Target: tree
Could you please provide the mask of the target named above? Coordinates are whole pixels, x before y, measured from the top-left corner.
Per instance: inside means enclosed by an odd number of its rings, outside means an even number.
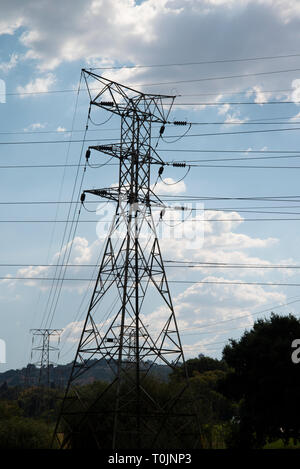
[[[211,358],[200,353],[197,358],[193,358],[186,361],[186,368],[189,379],[189,388],[185,394],[185,398],[189,403],[190,411],[196,411],[201,429],[201,437],[203,448],[209,448],[224,447],[224,435],[227,429],[227,422],[235,415],[236,411],[235,407],[231,401],[220,392],[219,387],[219,383],[224,380],[228,370],[228,366],[225,361]],[[185,369],[181,366],[173,371],[170,375],[170,384],[173,385],[183,380]]]
[[[18,404],[20,408],[23,412],[24,417],[36,418],[40,418],[55,419],[58,405],[58,399],[61,398],[60,391],[55,389],[49,389],[45,387],[39,387],[35,386],[30,388],[23,389],[19,394],[18,399]]]
[[[54,429],[50,427],[44,422],[38,421],[31,419],[14,416],[13,417],[6,419],[0,421],[0,449],[43,449],[50,448],[52,434]]]
[[[227,375],[223,382],[222,390],[227,396],[240,402],[239,416],[234,425],[229,444],[233,447],[241,447],[262,448],[266,442],[282,439],[286,444],[291,437],[296,441],[300,441],[299,401],[300,385],[300,365],[294,364],[291,358],[293,350],[291,346],[294,339],[300,339],[300,322],[295,316],[281,316],[272,314],[270,318],[256,321],[252,329],[246,332],[239,341],[233,340],[223,349],[223,358],[232,370]]]
[[[188,377],[192,377],[195,372],[202,373],[210,371],[214,371],[219,370],[225,372],[228,368],[227,364],[222,360],[214,359],[210,357],[206,356],[202,354],[198,354],[198,358],[193,358],[186,361],[186,368]],[[170,380],[176,380],[184,377],[185,371],[183,366],[181,366],[172,371],[170,375]]]
[[[154,376],[145,374],[140,376],[143,390],[139,397],[139,402],[141,413],[139,435],[141,439],[141,449],[185,449],[192,448],[199,439],[199,433],[196,418],[190,418],[191,410],[189,406],[189,395],[184,394],[174,405],[172,401],[174,395],[181,395],[184,385],[180,382],[168,383]],[[114,398],[117,389],[112,386],[107,389],[106,383],[98,381],[91,384],[78,387],[72,391],[81,397],[87,405],[88,414],[82,416],[82,408],[77,398],[73,400],[70,392],[70,412],[64,416],[62,431],[63,436],[69,439],[69,447],[73,449],[97,449],[95,434],[103,449],[110,449],[112,444],[112,431],[114,424],[114,413],[115,409]],[[130,370],[123,378],[121,382],[122,392],[125,397],[120,402],[118,420],[117,449],[137,449],[137,443],[136,397],[132,395],[133,381]],[[158,405],[153,412],[152,397]],[[103,392],[101,400],[96,397]],[[172,410],[168,416],[168,409]]]

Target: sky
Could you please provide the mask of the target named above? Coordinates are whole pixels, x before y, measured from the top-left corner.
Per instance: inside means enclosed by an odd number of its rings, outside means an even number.
[[[163,259],[182,262],[178,268],[166,261],[166,268],[186,359],[202,353],[221,359],[223,348],[230,338],[237,339],[259,318],[267,318],[271,313],[299,315],[300,299],[299,255],[300,225],[299,162],[300,96],[300,3],[296,0],[87,0],[83,1],[5,0],[1,3],[0,36],[0,170],[1,178],[0,219],[1,224],[0,337],[6,344],[6,363],[0,363],[0,371],[23,367],[31,360],[31,329],[45,327],[62,329],[60,364],[73,360],[91,294],[92,282],[77,280],[92,277],[95,269],[87,266],[97,263],[104,243],[106,221],[112,214],[112,208],[99,205],[97,213],[82,209],[77,227],[65,220],[77,220],[81,190],[105,187],[116,183],[118,176],[116,164],[106,164],[108,156],[92,154],[91,166],[83,173],[84,155],[89,145],[120,138],[120,120],[103,109],[93,109],[88,121],[89,99],[80,69],[95,69],[95,73],[143,92],[177,96],[163,138],[158,141],[157,151],[165,162],[183,161],[191,165],[191,169],[167,167],[155,188],[158,194],[182,204],[190,197],[197,197],[189,206],[200,211],[192,211],[173,237],[161,236]],[[145,304],[145,317],[153,329],[164,315],[163,304]],[[54,266],[63,259],[72,265],[65,270]],[[196,225],[199,237],[194,243],[189,236]],[[109,297],[99,314],[106,312],[112,302]],[[186,121],[192,125],[174,126],[173,121]],[[159,126],[153,125],[153,135],[159,137]],[[64,276],[64,283],[47,280]],[[155,167],[152,172],[152,184],[157,179]]]

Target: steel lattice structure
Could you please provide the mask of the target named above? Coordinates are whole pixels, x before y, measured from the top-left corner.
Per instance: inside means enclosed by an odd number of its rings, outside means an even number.
[[[56,362],[50,360],[50,355],[54,353],[59,353],[59,347],[58,347],[62,330],[58,329],[31,329],[32,337],[31,364],[39,368],[38,380],[36,380],[32,377],[28,376],[26,381],[37,381],[36,384],[40,386],[41,385],[49,387],[50,385],[50,366],[53,365],[53,366],[57,364]],[[58,342],[57,346],[51,344],[51,338],[56,337]],[[33,361],[34,356],[37,356],[37,360]],[[37,345],[34,345],[36,340],[38,340]]]
[[[116,204],[115,214],[105,244],[104,251],[72,369],[55,432],[56,438],[61,448],[73,447],[77,444],[102,448],[151,448],[167,446],[166,442],[162,443],[163,438],[168,439],[169,432],[179,431],[179,439],[190,427],[190,418],[195,418],[192,413],[181,411],[177,408],[186,386],[187,380],[167,402],[161,403],[154,392],[149,391],[149,378],[156,364],[163,364],[173,369],[185,362],[173,305],[151,208],[154,204],[161,207],[162,202],[153,192],[150,182],[151,164],[164,164],[151,145],[153,123],[161,124],[161,131],[167,120],[175,97],[145,94],[109,80],[89,71],[83,70],[90,97],[90,104],[107,110],[121,117],[121,138],[119,144],[90,146],[86,155],[88,159],[92,150],[100,152],[119,159],[119,182],[116,186],[84,191],[81,200],[88,194],[102,197]],[[82,395],[77,385],[84,373],[104,359],[113,374],[112,382],[102,387],[96,397],[88,398]],[[157,325],[155,334],[146,323],[153,294],[159,295],[163,310],[156,324],[150,324],[151,329]],[[111,316],[107,321],[97,319],[104,300],[114,289],[117,294]],[[99,91],[92,97],[90,80],[98,87]],[[150,296],[150,306],[146,304],[146,295]],[[84,444],[84,433],[90,436]]]

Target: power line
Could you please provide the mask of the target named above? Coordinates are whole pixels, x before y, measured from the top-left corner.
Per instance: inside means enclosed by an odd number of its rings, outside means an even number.
[[[68,224],[74,222],[71,220],[39,220],[40,219],[28,220],[9,219],[5,220],[0,220],[0,223],[64,223]],[[163,221],[172,222],[178,223],[176,222],[184,223],[185,221],[190,223],[193,222],[209,222],[207,223],[214,222],[234,222],[239,221],[239,219],[233,218],[225,218],[223,219],[193,219],[185,220],[169,219],[167,220],[163,219]],[[244,218],[240,220],[243,222],[247,222],[252,221],[250,222],[283,221],[299,221],[300,218]],[[79,220],[78,223],[111,223],[112,220],[99,220],[96,219],[92,220]]]
[[[198,284],[228,285],[242,285],[263,286],[267,286],[271,287],[276,286],[282,286],[299,287],[300,283],[286,283],[264,282],[248,282],[226,281],[199,281],[177,280],[169,280],[168,283],[177,284],[189,284],[193,285]],[[47,281],[60,280],[60,278],[46,277],[48,278],[42,277],[31,277],[9,276],[1,276],[0,280],[10,281],[8,280],[19,280],[30,281],[34,280],[43,281]],[[82,282],[86,281],[90,282],[92,280],[89,278],[64,278],[64,281],[78,281]],[[141,280],[142,283],[146,281]]]
[[[175,104],[178,106],[216,106],[231,105],[229,106],[236,105],[264,105],[295,104],[299,104],[300,102],[298,101],[256,101],[247,101],[229,102],[218,101],[216,102],[197,102],[181,103],[179,102]]]
[[[230,153],[234,154],[238,153],[249,154],[299,154],[299,150],[260,150],[244,149],[236,150],[234,149],[230,150],[226,150],[218,149],[220,150],[206,149],[186,149],[184,148],[179,150],[177,149],[164,148],[159,150],[162,152],[170,152],[174,153],[178,152],[183,153],[215,153],[226,154]],[[81,143],[81,140],[77,140],[70,143]],[[68,143],[68,141],[57,141],[60,143]],[[42,141],[41,143],[48,143],[46,140],[46,142]],[[86,140],[87,142],[92,141],[90,140]],[[97,141],[93,139],[92,142]],[[181,160],[174,160],[177,161],[183,161]],[[66,166],[64,165],[57,165],[60,166]],[[38,140],[36,143],[40,143]],[[177,137],[175,136],[169,136],[172,137]],[[112,140],[117,140],[116,138]],[[191,161],[190,159],[186,161]],[[15,142],[11,142],[12,144]],[[273,130],[276,131],[276,129]],[[54,142],[56,141],[51,141]]]
[[[82,72],[80,75],[76,96],[72,118],[71,125],[71,131],[70,136],[73,137],[73,133],[78,106],[80,90],[82,78]],[[65,159],[65,164],[60,184],[58,195],[59,200],[60,200],[65,179],[66,173],[66,168],[69,163],[69,159],[71,144],[69,143],[67,147]],[[49,261],[51,248],[54,238],[56,223],[54,223],[51,232],[50,239],[47,256],[47,262]],[[46,314],[48,305],[50,301],[51,294],[53,289],[53,283],[50,290],[49,295],[44,312],[44,319]],[[59,204],[56,204],[55,221],[58,218]],[[40,291],[36,305],[36,311],[37,311],[41,295]],[[77,166],[77,173],[78,175],[79,167],[80,161],[78,161]],[[76,174],[75,181],[76,185],[77,176]],[[56,277],[57,270],[56,268],[55,273]],[[84,132],[84,139],[86,135]],[[71,208],[71,204],[69,211],[70,212]],[[69,218],[69,212],[67,217]]]
[[[182,329],[182,331],[186,331],[207,328],[207,327],[211,328],[213,326],[217,326],[224,323],[246,318],[250,317],[251,318],[256,315],[262,314],[266,312],[270,312],[276,309],[281,308],[300,301],[299,297],[291,297],[288,299],[293,300],[282,304],[276,305],[270,308],[265,309],[257,312],[240,316],[237,316],[223,320],[205,324],[203,325],[198,326],[194,326],[189,328]],[[196,333],[197,335],[201,334],[215,334],[218,332],[216,331],[207,331],[209,332],[204,332]],[[240,329],[245,327],[246,326],[241,326],[239,327],[234,329]],[[184,336],[187,335],[192,335],[190,334],[183,334]],[[225,332],[229,332],[232,328],[230,330]],[[296,298],[298,299],[293,299]]]
[[[282,166],[250,165],[221,165],[213,164],[215,165],[209,164],[192,164],[188,163],[187,166],[194,168],[202,167],[211,168],[229,168],[252,169],[300,169],[300,166],[286,166],[288,165]],[[0,169],[34,169],[48,168],[48,169],[72,167],[77,167],[77,165],[70,164],[66,165],[60,164],[55,165],[6,165],[0,166]],[[105,163],[104,166],[116,166],[116,164],[112,163]],[[171,162],[164,164],[173,164]],[[80,165],[80,167],[84,167],[84,165]]]
[[[174,152],[178,152],[183,153],[181,152],[190,153],[224,153],[234,153],[257,154],[280,154],[284,153],[289,154],[299,154],[299,149],[297,150],[260,150],[244,149],[236,150],[234,149],[230,150],[226,150],[218,149],[220,150],[206,149],[160,149],[160,151]]]
[[[166,136],[163,138],[179,138],[198,137],[202,137],[224,135],[251,134],[256,133],[266,133],[279,132],[300,130],[300,127],[295,127],[291,128],[271,129],[255,130],[243,131],[223,132],[205,133],[197,134],[175,135]],[[29,145],[38,144],[52,144],[81,143],[85,140],[79,139],[75,140],[56,140],[34,141],[28,141],[6,142],[0,142],[0,145],[23,145],[31,144]],[[114,138],[110,139],[86,139],[85,142],[92,142],[117,141],[120,139]],[[158,137],[151,137],[151,139],[155,139]],[[245,149],[245,154],[247,151]]]
[[[64,89],[60,90],[35,91],[27,92],[6,92],[4,96],[17,96],[44,95],[48,95],[68,93],[75,93],[78,91],[74,89]],[[225,94],[232,95],[230,96],[237,95],[246,94],[250,92],[253,94],[256,92],[252,89],[241,92],[237,92],[221,91],[217,93],[209,93],[187,94],[180,94],[179,96],[183,97],[206,96],[217,96]],[[266,90],[258,90],[264,94],[269,93],[273,93],[294,91],[293,87],[288,89]],[[145,86],[150,85],[146,83],[138,86]],[[80,92],[86,92],[86,89],[81,89]],[[96,89],[89,89],[92,91],[99,91]],[[166,84],[165,82],[159,84]],[[286,70],[289,71],[291,70]],[[214,78],[217,79],[219,78]]]
[[[54,140],[34,141],[27,141],[7,142],[0,142],[0,145],[12,145],[33,144],[57,144],[61,143],[66,144],[73,143],[94,142],[99,141],[97,142],[110,141],[116,141],[120,140],[116,138],[110,139],[106,138],[108,139],[87,139],[67,140]]]
[[[21,131],[2,131],[1,130],[0,135],[26,135],[45,134],[49,134],[53,133],[58,134],[79,133],[85,133],[85,129],[81,129],[73,130],[64,129],[62,130],[51,130],[45,131],[47,130],[40,131],[42,130],[29,131],[25,130]],[[106,131],[104,132],[112,131],[116,131],[119,129],[115,129],[105,128],[101,129],[97,128],[99,129],[88,129],[88,132],[93,132]],[[154,126],[157,127],[159,126]]]
[[[47,164],[45,165],[6,165],[0,166],[0,169],[24,169],[43,168],[57,168],[76,167],[77,169],[78,165],[76,164]],[[118,164],[116,163],[105,163],[105,166],[115,166]],[[79,167],[84,167],[85,165],[80,163]]]
[[[300,70],[298,67],[293,69],[275,70],[271,71],[242,74],[232,75],[221,76],[217,76],[201,78],[186,80],[178,80],[162,82],[148,83],[138,84],[134,84],[134,86],[154,86],[163,85],[191,83],[200,82],[220,80],[240,78],[245,78],[257,76],[261,76],[277,74],[295,72],[299,72]]]
[[[178,268],[189,268],[193,267],[210,268],[238,268],[271,269],[300,269],[300,265],[295,265],[291,264],[287,265],[281,264],[274,265],[254,264],[243,264],[233,263],[234,264],[227,263],[207,262],[179,261],[174,261],[166,260],[165,263],[168,264],[174,264],[167,267]],[[41,263],[37,264],[33,263],[26,264],[4,263],[0,263],[0,267],[60,267],[83,268],[91,268],[98,267],[98,264],[48,264],[50,263],[45,264]]]
[[[81,207],[79,204],[79,210],[76,218],[76,212],[78,205],[76,205],[71,216],[72,208],[72,204],[70,204],[67,215],[67,219],[64,230],[59,253],[59,262],[62,256],[63,264],[66,258],[68,263],[72,249],[76,231],[81,211]],[[51,326],[59,299],[66,271],[66,269],[63,271],[61,267],[58,273],[58,279],[55,285],[55,279],[52,283],[44,312],[45,325],[49,322],[49,328]],[[72,190],[71,198],[72,202],[77,186],[77,182],[79,178],[79,173],[82,162],[81,163],[84,145],[88,128],[90,112],[90,107],[89,109],[86,122],[84,137],[82,141],[81,148],[77,164],[75,179]],[[77,200],[79,200],[79,198],[86,169],[86,161],[82,174],[79,186]],[[78,98],[80,90],[81,82],[83,76],[81,72],[77,95],[76,108],[77,106]],[[67,239],[65,250],[62,252],[65,243],[65,239]],[[67,155],[69,154],[70,146],[69,144]],[[56,267],[54,277],[57,273],[57,269]],[[70,232],[67,234],[68,227]],[[74,115],[73,120],[72,129],[74,122]],[[57,224],[57,218],[54,223]],[[68,225],[70,221],[72,225]]]
[[[290,155],[270,156],[243,157],[229,158],[206,159],[180,160],[185,163],[208,162],[232,161],[242,161],[246,162],[254,160],[282,159],[293,158],[300,158],[300,154],[298,155]]]
[[[170,280],[169,283],[182,284],[210,284],[231,285],[243,285],[264,286],[300,286],[300,284],[294,283],[286,283],[264,282],[248,282],[226,281],[199,281],[177,280]]]
[[[247,61],[266,60],[284,58],[298,57],[300,54],[289,54],[291,55],[259,57],[242,59],[223,59],[211,61],[191,62],[186,63],[160,64],[144,65],[126,66],[89,68],[88,70],[95,70],[100,69],[105,70],[110,70],[126,68],[148,68],[161,67],[184,66],[198,65],[218,63],[240,62]],[[234,75],[229,76],[209,77],[199,79],[174,81],[170,82],[151,83],[147,83],[136,85],[137,86],[151,86],[165,84],[186,83],[203,81],[220,80],[234,78],[240,78],[244,77],[264,75],[284,73],[299,71],[297,67],[296,69],[288,69],[265,72],[258,72],[250,74]],[[42,91],[24,92],[7,92],[5,96],[39,95],[61,93],[74,93],[78,91],[75,89],[64,89],[62,90],[52,90]],[[85,89],[80,91],[86,91]]]
[[[269,166],[257,165],[221,165],[213,164],[215,165],[207,164],[191,164],[190,166],[194,168],[200,167],[213,168],[226,168],[247,169],[300,169],[300,166],[273,166],[267,165]]]
[[[261,76],[277,74],[285,73],[298,72],[300,71],[300,68],[294,68],[292,69],[288,69],[268,71],[243,74],[230,75],[222,76],[216,76],[200,78],[185,80],[179,80],[160,82],[150,83],[134,84],[126,85],[129,86],[156,86],[161,85],[180,84],[201,82],[222,80],[240,78],[245,78],[257,76]],[[61,93],[71,93],[77,91],[73,89],[65,89],[63,90],[49,90],[45,91],[25,92],[7,92],[5,96],[11,96],[34,95],[39,95]],[[94,91],[98,91],[96,88]],[[181,103],[177,103],[178,106]],[[89,89],[92,91],[94,89]]]
[[[200,122],[188,122],[186,123],[193,126],[202,125],[200,126],[207,125],[236,125],[240,126],[251,125],[284,125],[288,122],[258,122],[250,121],[244,120],[246,121],[241,121],[235,120],[237,121],[216,121],[204,122],[206,121]],[[300,122],[295,120],[294,121],[290,121],[289,124],[299,124]]]
[[[260,57],[243,58],[227,59],[205,60],[194,62],[175,63],[161,64],[139,65],[128,65],[105,67],[92,67],[87,70],[109,70],[124,69],[147,68],[174,67],[172,66],[183,66],[202,65],[206,64],[229,63],[251,61],[263,60],[278,59],[286,58],[299,57],[300,54],[289,54],[287,55],[270,56]]]
[[[215,96],[226,95],[235,96],[233,95],[255,94],[256,90],[252,88],[250,88],[250,89],[238,92],[234,90],[227,90],[223,91],[221,90],[217,92],[211,92],[187,94],[185,93],[180,94],[180,97],[188,97],[209,96]],[[264,94],[271,94],[275,93],[286,92],[295,91],[295,88],[286,88],[284,89],[263,90],[261,89],[258,91]]]
[[[271,201],[278,202],[276,201],[291,202],[300,202],[300,197],[300,195],[289,195],[267,196],[234,197],[208,197],[188,195],[173,195],[175,196],[170,195],[166,196],[159,194],[159,197],[166,201],[166,200],[179,201],[191,200],[195,201],[199,200],[204,201],[227,200],[258,201]],[[79,201],[0,201],[0,205],[15,205],[30,204],[28,205],[37,204],[77,204]],[[107,204],[107,202],[99,200],[86,200],[85,204],[89,203],[94,204]],[[217,207],[219,208],[208,208],[207,210],[228,210],[231,209],[227,207],[223,208]],[[269,206],[265,207],[247,207],[250,208],[273,208]],[[242,209],[244,207],[238,207],[236,208],[232,208],[232,210]],[[299,199],[299,200],[288,200],[290,199]],[[277,208],[283,208],[282,206]]]
[[[292,120],[295,116],[282,116],[277,118],[271,117],[266,117],[262,119],[251,119],[243,121],[239,120],[226,121],[209,121],[191,122],[187,122],[187,124],[196,125],[269,125],[274,124],[279,125],[283,125],[287,123],[286,120],[290,121],[289,124],[299,124],[300,122],[299,120]],[[25,130],[19,131],[1,131],[0,135],[28,135],[51,134],[59,134],[57,135],[72,133],[84,133],[86,129],[80,129],[72,130],[65,129],[61,130],[42,130],[29,131]],[[88,132],[109,132],[117,131],[120,129],[112,128],[99,128],[97,129],[88,129]],[[237,104],[241,103],[225,103],[210,103],[210,105]],[[265,122],[269,120],[274,121],[280,119],[286,119],[282,122]],[[280,103],[283,104],[287,102],[277,102],[277,101],[273,103],[276,104]],[[159,128],[161,127],[153,125],[153,128]],[[169,124],[174,124],[174,122],[170,121]],[[240,104],[248,104],[244,102]],[[257,104],[255,103],[247,103],[250,104]],[[289,103],[295,103],[294,102],[288,102]]]
[[[225,158],[203,159],[198,159],[188,160],[186,159],[182,160],[178,160],[166,161],[165,165],[171,166],[176,161],[188,164],[192,164],[193,167],[198,167],[192,163],[207,163],[226,161],[242,161],[246,162],[254,160],[258,160],[283,159],[289,159],[300,158],[300,154],[298,155],[291,154],[289,155],[272,156],[256,157],[252,157]],[[40,168],[55,168],[76,167],[77,169],[78,164],[31,164],[33,165],[4,165],[0,166],[0,169],[9,169]],[[104,166],[116,166],[118,163],[114,163],[106,162]],[[273,168],[270,166],[257,166],[259,168]],[[187,152],[190,150],[182,150],[182,152]],[[82,163],[81,167],[85,167]],[[243,165],[242,167],[249,167]],[[168,149],[163,151],[169,151]],[[254,168],[255,166],[249,166]],[[291,168],[288,165],[287,168]],[[206,165],[209,167],[211,165]]]
[[[223,212],[232,211],[237,211],[243,213],[251,213],[274,214],[278,214],[285,215],[289,214],[300,215],[300,212],[277,211],[278,208],[284,208],[288,209],[293,208],[300,208],[300,206],[273,206],[261,207],[246,207],[246,209],[243,207],[219,207],[221,208],[212,207],[199,209],[195,208],[190,208],[190,210],[195,211],[207,212],[220,211],[225,211]],[[50,201],[25,201],[19,202],[0,202],[0,205],[40,205],[73,204],[77,204],[77,201],[56,201],[58,202]],[[93,200],[91,201],[86,201],[85,204],[106,204],[106,202]],[[266,208],[273,209],[272,211],[261,210]]]
[[[221,132],[208,133],[194,134],[187,134],[182,136],[174,135],[169,136],[165,136],[165,140],[167,138],[173,138],[180,137],[184,138],[195,137],[212,136],[225,135],[233,135],[244,134],[263,133],[267,133],[278,132],[289,131],[300,130],[300,127],[292,127],[294,128],[274,129],[252,130],[243,131]]]
[[[70,204],[68,213],[68,217],[65,223],[65,228],[63,236],[59,253],[59,260],[62,256],[62,262],[66,261],[68,263],[72,250],[76,232],[78,225],[81,212],[81,206],[79,206],[78,214],[76,218],[76,211],[78,204],[74,206],[73,217],[70,221],[70,216],[72,208],[72,204]],[[57,307],[61,292],[66,272],[66,267],[63,272],[61,268],[59,275],[60,278],[55,287],[54,293],[52,297],[50,308],[48,312],[47,320],[50,321],[49,326],[50,327],[54,318],[55,312]],[[74,184],[71,198],[72,200],[75,193],[77,181],[79,174],[79,166],[78,166]],[[78,199],[81,192],[83,182],[85,174],[86,166],[83,171],[81,179],[78,190]],[[71,221],[71,226],[67,237],[66,248],[62,254],[62,251],[64,246],[65,240],[67,233],[67,227]],[[80,164],[82,158],[83,150],[83,145],[82,143],[78,165]],[[55,223],[58,221],[56,219]]]
[[[76,204],[79,202],[77,201],[13,201],[15,202],[8,201],[6,202],[0,201],[0,205],[31,205],[50,204]],[[87,201],[84,203],[89,203],[106,204],[106,202],[102,201]],[[80,165],[83,166],[85,165]]]
[[[285,303],[279,304],[263,310],[249,314],[250,313],[246,314],[229,318],[224,320],[216,321],[204,324],[198,326],[194,326],[189,328],[183,329],[184,330],[204,329],[212,326],[215,326],[229,322],[250,317],[268,312],[272,312],[273,310],[287,306],[291,304],[299,302],[300,300],[299,296],[295,296],[297,297],[289,297],[288,299],[293,301],[289,301]]]
[[[299,202],[300,195],[287,195],[265,196],[256,196],[242,197],[236,196],[238,197],[232,197],[234,196],[229,197],[219,196],[221,197],[213,196],[215,197],[209,196],[203,196],[181,195],[183,196],[177,195],[168,195],[164,200],[174,201],[178,200],[179,201],[201,201],[232,200],[255,201],[259,200],[264,201],[281,201],[288,202],[286,201],[293,202],[291,201]],[[298,200],[292,200],[296,198]]]

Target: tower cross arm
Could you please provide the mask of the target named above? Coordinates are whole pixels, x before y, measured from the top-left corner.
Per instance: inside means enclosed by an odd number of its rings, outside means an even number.
[[[166,95],[151,94],[136,90],[130,87],[104,77],[86,69],[82,69],[83,74],[90,99],[90,104],[103,108],[115,114],[122,116],[138,115],[141,120],[156,123],[165,124],[172,105],[176,96]]]

